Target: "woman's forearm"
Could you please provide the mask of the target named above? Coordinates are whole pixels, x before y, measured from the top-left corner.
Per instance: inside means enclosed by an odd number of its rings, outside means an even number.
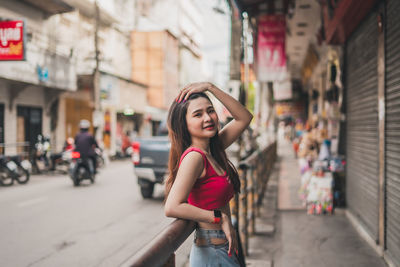
[[[209,91],[224,105],[231,114],[233,118],[237,121],[242,121],[248,124],[252,120],[253,116],[242,104],[231,96],[212,84],[211,84],[208,90]]]
[[[176,206],[172,207],[165,206],[165,215],[168,217],[191,220],[198,222],[213,223],[214,221],[214,215],[213,211],[202,209],[194,206],[187,203],[182,203]]]

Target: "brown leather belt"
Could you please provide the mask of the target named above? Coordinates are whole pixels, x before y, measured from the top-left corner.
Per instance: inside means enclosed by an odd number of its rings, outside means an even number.
[[[210,243],[209,241],[208,243],[206,238],[196,238],[195,240],[195,244],[198,246],[206,246],[210,244],[213,245],[222,245],[227,243],[228,242],[227,239],[223,238],[210,238]]]

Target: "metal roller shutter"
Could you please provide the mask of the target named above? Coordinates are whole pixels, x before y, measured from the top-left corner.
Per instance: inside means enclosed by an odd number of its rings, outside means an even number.
[[[385,157],[386,185],[386,226],[385,230],[386,238],[386,248],[389,255],[396,264],[400,266],[400,15],[400,1],[387,1],[386,36],[385,58],[386,68],[386,120],[385,125],[386,153]]]
[[[345,74],[345,79],[347,103],[346,106],[347,113],[346,118],[347,122],[346,141],[347,166],[346,171],[346,195],[349,210],[357,217],[359,221],[374,240],[378,240],[378,218],[379,200],[378,195],[379,177],[378,175],[379,169],[378,111],[377,54],[378,50],[378,32],[376,15],[376,11],[372,11],[364,20],[353,33],[346,43]]]

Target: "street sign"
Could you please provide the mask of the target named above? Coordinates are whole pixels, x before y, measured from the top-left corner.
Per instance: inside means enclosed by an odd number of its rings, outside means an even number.
[[[14,21],[0,21],[0,61],[20,61],[25,60],[25,38],[24,34],[26,30],[24,29],[25,25],[24,21],[20,20]]]

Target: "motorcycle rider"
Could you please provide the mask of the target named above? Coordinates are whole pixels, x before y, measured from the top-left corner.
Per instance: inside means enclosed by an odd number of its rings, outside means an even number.
[[[88,131],[90,127],[90,123],[88,120],[82,119],[79,124],[80,132],[76,135],[75,140],[75,150],[79,152],[80,152],[82,158],[86,158],[92,161],[93,165],[94,174],[98,173],[97,172],[96,167],[97,166],[95,148],[98,148],[98,145],[95,139]]]

